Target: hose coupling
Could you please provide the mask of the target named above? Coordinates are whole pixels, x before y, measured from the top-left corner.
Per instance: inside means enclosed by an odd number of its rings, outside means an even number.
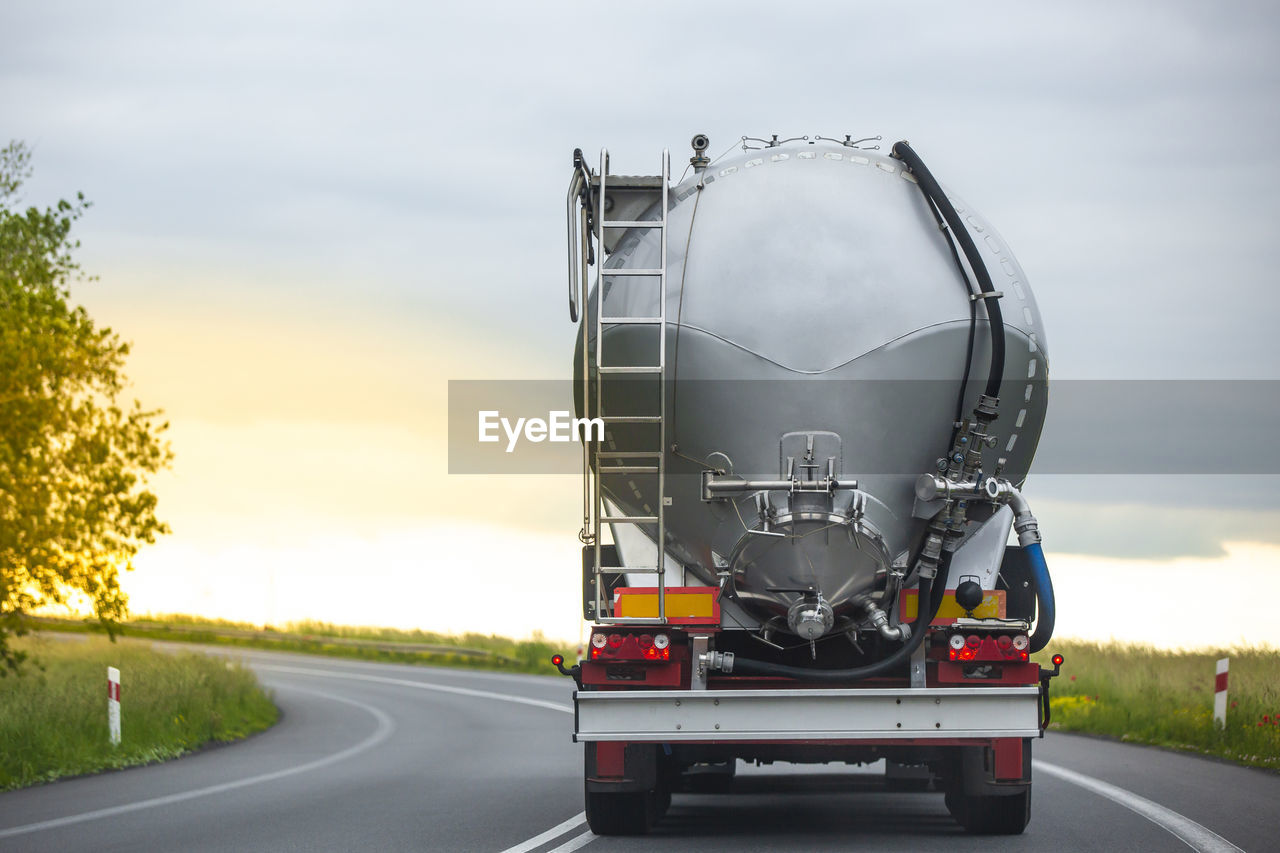
[[[862,606],[871,622],[872,625],[886,640],[907,642],[911,635],[910,626],[906,623],[902,623],[897,626],[890,626],[888,616],[883,609],[868,599],[862,599],[858,603]]]
[[[1029,513],[1015,517],[1014,528],[1018,535],[1020,546],[1024,548],[1031,544],[1038,544],[1043,541],[1039,531],[1037,519]]]
[[[712,651],[704,654],[699,657],[700,663],[704,664],[708,670],[715,671],[721,671],[732,674],[735,654],[731,652],[720,652]]]
[[[1020,546],[1025,547],[1042,542],[1037,520],[1030,510],[1029,504],[1018,489],[1010,487],[1010,499],[1009,504],[1015,513],[1014,528],[1018,535]]]
[[[938,533],[931,530],[926,539],[917,562],[919,577],[932,579],[936,576],[938,565],[942,555],[943,539]]]

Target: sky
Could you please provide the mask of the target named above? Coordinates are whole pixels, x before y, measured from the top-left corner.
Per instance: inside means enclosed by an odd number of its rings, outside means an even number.
[[[76,285],[73,296],[132,343],[132,393],[170,418],[175,464],[154,483],[172,535],[141,553],[125,582],[135,612],[193,612],[266,624],[301,619],[578,639],[578,477],[498,478],[447,473],[447,382],[459,379],[553,379],[568,376],[574,331],[565,314],[563,203],[573,148],[608,149],[618,172],[651,173],[664,146],[682,163],[691,135],[706,132],[717,155],[744,135],[874,135],[909,140],[938,175],[995,224],[1029,275],[1046,325],[1054,380],[1280,380],[1278,167],[1280,10],[1267,3],[910,4],[689,4],[97,3],[17,0],[0,5],[0,140],[25,139],[35,154],[25,201],[43,205],[82,190],[95,206],[78,225],[81,264],[99,280]],[[1275,420],[1215,411],[1224,428],[1181,446],[1168,422],[1203,423],[1210,407],[1194,400],[1159,424],[1049,415],[1045,436],[1089,459],[1121,457],[1114,467],[1034,471],[1025,490],[1041,520],[1058,592],[1060,634],[1184,645],[1280,642],[1270,603],[1280,592],[1280,519],[1275,464],[1260,458]],[[1179,451],[1152,470],[1124,468],[1125,449],[1158,443]],[[1276,386],[1247,386],[1274,405]]]

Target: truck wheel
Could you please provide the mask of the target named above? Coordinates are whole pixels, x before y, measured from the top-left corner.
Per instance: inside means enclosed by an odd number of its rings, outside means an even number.
[[[664,785],[653,794],[656,800],[656,813],[655,822],[665,816],[671,805],[672,799],[672,790],[670,785]]]
[[[651,792],[599,793],[587,791],[585,809],[588,826],[595,835],[635,835],[644,834],[649,830],[654,796]]]
[[[953,817],[969,834],[1014,835],[1023,833],[1030,819],[1031,792],[1029,787],[1024,793],[1002,796],[975,796],[949,792],[945,795],[945,804]]]

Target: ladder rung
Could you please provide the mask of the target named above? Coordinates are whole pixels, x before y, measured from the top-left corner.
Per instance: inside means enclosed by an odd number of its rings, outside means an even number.
[[[600,516],[598,520],[602,523],[658,523],[658,516]]]
[[[664,317],[600,317],[600,323],[605,324],[625,325],[634,324],[659,324],[664,322]]]
[[[625,459],[648,458],[661,458],[664,454],[660,451],[597,451],[597,458],[604,459]]]
[[[661,276],[665,274],[665,269],[659,268],[606,268],[601,271],[602,275],[608,277],[633,276]]]
[[[635,416],[609,416],[607,415],[600,418],[606,423],[659,423],[663,420],[662,416],[657,415]]]
[[[611,566],[599,566],[598,572],[604,574],[620,574],[624,573],[633,574],[658,574],[659,570],[654,567],[633,567]]]
[[[598,466],[599,474],[649,473],[656,473],[660,470],[658,466]]]
[[[620,220],[618,221],[606,221],[602,223],[604,228],[660,228],[665,226],[663,220],[649,220],[645,221],[629,220]]]
[[[655,374],[660,373],[664,370],[662,366],[599,366],[596,371],[603,374]]]

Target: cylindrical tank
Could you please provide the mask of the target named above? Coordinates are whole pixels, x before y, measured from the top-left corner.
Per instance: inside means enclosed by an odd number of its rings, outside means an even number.
[[[867,620],[869,602],[887,611],[923,539],[927,516],[919,512],[913,486],[919,474],[935,472],[950,446],[957,415],[968,417],[987,377],[991,337],[984,303],[972,301],[961,263],[913,177],[892,157],[820,141],[748,151],[696,173],[671,189],[667,228],[666,359],[666,495],[658,496],[656,477],[620,474],[601,479],[607,498],[627,514],[647,515],[667,497],[665,554],[685,569],[688,582],[724,584],[726,596],[758,623],[805,637]],[[1036,303],[1021,267],[994,228],[959,197],[949,193],[987,266],[1003,307],[1006,357],[995,444],[984,451],[982,469],[1021,484],[1031,463],[1046,411],[1047,345]],[[651,326],[604,326],[605,364],[652,364],[658,347]],[[606,280],[605,317],[656,315],[656,280],[622,277]],[[702,480],[705,469],[729,479],[832,481],[839,489],[762,489],[706,501]],[[623,235],[605,267],[653,268],[661,263],[661,234],[638,227]],[[653,383],[640,377],[605,376],[605,408],[610,415],[652,408]],[[646,425],[612,424],[605,445],[617,451],[654,445]],[[595,316],[601,295],[592,289],[586,314],[588,358],[595,358]],[[992,507],[975,506],[970,517],[980,522]],[[972,365],[966,389],[960,387],[970,353]],[[796,612],[816,600],[825,607]],[[659,219],[656,207],[640,218]]]

